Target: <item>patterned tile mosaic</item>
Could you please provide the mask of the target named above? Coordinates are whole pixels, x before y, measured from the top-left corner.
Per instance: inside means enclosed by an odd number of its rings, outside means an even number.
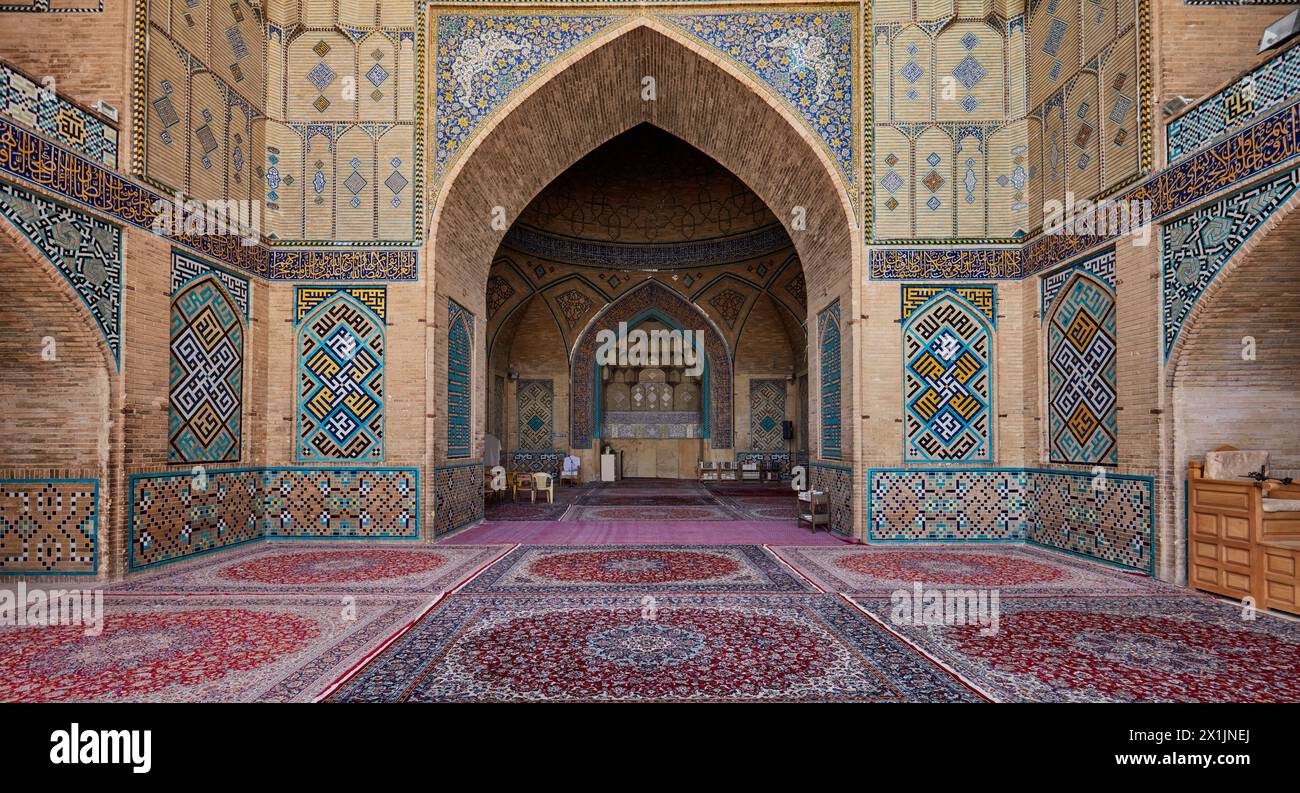
[[[241,459],[243,376],[245,328],[239,309],[216,275],[208,274],[188,281],[173,295],[169,339],[170,361],[169,369],[168,458],[169,463],[234,462]]]
[[[487,118],[517,90],[552,61],[613,24],[619,16],[571,13],[513,13],[478,15],[448,13],[433,16],[434,56],[433,67],[434,97],[433,167],[435,181],[440,181]]]
[[[462,527],[482,518],[484,513],[483,468],[481,463],[474,462],[460,465],[438,467],[434,471],[434,531],[438,536]]]
[[[856,71],[856,15],[851,11],[820,9],[816,11],[752,11],[741,13],[660,14],[662,20],[724,53],[779,96],[802,119],[840,169],[841,176],[856,201],[857,170],[855,144],[857,136],[852,79]]]
[[[750,451],[780,451],[785,449],[787,444],[782,433],[782,423],[786,418],[786,398],[787,386],[786,381],[777,379],[760,379],[756,378],[749,381],[750,441]]]
[[[471,456],[472,434],[471,421],[473,390],[472,371],[474,351],[474,315],[454,301],[448,300],[447,415],[447,456],[451,458]]]
[[[517,385],[517,416],[518,448],[522,450],[545,451],[554,449],[554,389],[552,380],[518,380]]]
[[[1052,463],[1118,465],[1118,436],[1116,359],[1118,354],[1116,301],[1113,288],[1081,267],[1076,267],[1056,297],[1047,322],[1047,346],[1049,437],[1049,458]]]
[[[310,468],[288,467],[283,468],[201,469],[174,473],[133,475],[130,479],[129,569],[140,569],[265,538],[419,538],[419,468]]]
[[[117,168],[119,131],[98,115],[70,102],[7,64],[0,62],[0,114],[41,133],[109,168]]]
[[[151,190],[0,117],[0,171],[77,205],[91,209],[121,223],[156,233],[155,219],[171,212],[171,196]],[[262,245],[245,245],[241,237],[228,234],[196,234],[175,232],[165,227],[160,236],[199,254],[268,280],[349,280],[394,281],[415,280],[418,276],[418,251],[411,249],[342,249],[268,250]]]
[[[1300,47],[1291,47],[1223,89],[1199,101],[1192,107],[1168,122],[1165,127],[1167,158],[1170,165],[1278,106],[1294,98],[1300,91]]]
[[[902,286],[902,322],[904,405],[904,461],[990,461],[993,456],[993,333],[996,326],[996,292],[993,286],[926,285],[912,286]]]
[[[853,490],[854,485],[852,469],[846,466],[811,463],[811,489],[827,492],[830,497],[830,526],[834,531],[846,535],[852,535],[854,530],[854,520],[855,500]]]
[[[958,468],[950,469],[869,469],[866,477],[867,541],[1028,541],[1127,568],[1153,573],[1154,567],[1154,484],[1151,477],[1038,469]]]
[[[1029,229],[1041,227],[1044,201],[1065,201],[1069,193],[1078,201],[1111,193],[1146,173],[1151,167],[1152,112],[1150,62],[1150,0],[1120,0],[1107,6],[1083,0],[1047,0],[1030,5],[1027,18],[1027,70],[1035,79],[1030,82],[1028,123],[1030,170],[1036,177],[1037,200],[1030,200]]]
[[[818,326],[820,373],[820,455],[825,458],[837,459],[841,456],[842,433],[841,377],[842,369],[842,333],[840,323],[840,307],[837,300],[818,314]]]
[[[1016,5],[1000,6],[984,19],[970,19],[952,3],[916,7],[894,3],[874,6],[868,35],[872,46],[872,127],[866,144],[872,156],[872,221],[869,237],[879,241],[946,239],[987,242],[1016,240],[1027,232],[1028,196],[1032,178],[1025,128],[1025,23]]]
[[[174,297],[185,284],[202,276],[210,274],[217,278],[237,307],[241,315],[247,320],[250,315],[251,288],[249,279],[231,272],[198,258],[189,255],[173,248],[171,268],[171,293]]]
[[[299,385],[297,431],[299,460],[357,460],[382,461],[384,453],[384,383],[386,300],[382,288],[359,290],[344,288],[325,290],[318,287],[298,287],[295,291],[297,337]],[[377,304],[383,313],[376,313]]]
[[[1168,358],[1180,333],[1200,298],[1231,258],[1268,219],[1300,186],[1300,170],[1294,170],[1264,181],[1165,225],[1162,234],[1161,271],[1164,354]]]
[[[122,294],[121,229],[98,218],[51,201],[11,184],[0,182],[0,213],[17,227],[41,252],[49,263],[64,277],[84,303],[97,324],[115,358],[119,359]]]
[[[0,575],[22,574],[95,574],[98,567],[99,492],[97,479],[0,479]]]

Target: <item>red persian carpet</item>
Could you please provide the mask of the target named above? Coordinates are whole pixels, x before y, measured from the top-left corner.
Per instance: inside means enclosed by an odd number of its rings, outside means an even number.
[[[1140,702],[1300,702],[1300,622],[1264,614],[1244,620],[1241,606],[1196,595],[1167,597],[1040,597],[1001,600],[998,631],[986,636],[977,625],[920,625],[895,623],[896,605],[886,598],[857,598],[858,602],[914,646],[996,701]]]
[[[511,545],[433,545],[409,542],[346,542],[274,541],[242,546],[194,560],[176,563],[131,577],[113,587],[113,592],[188,593],[295,593],[340,592],[355,594],[413,592],[431,599],[439,593],[452,590],[509,549]]]
[[[1154,594],[1190,594],[1190,591],[1146,577],[1063,554],[1020,545],[969,544],[965,545],[911,545],[842,545],[838,547],[782,547],[773,549],[776,554],[825,591],[887,595],[898,589],[910,589],[915,582],[934,587],[973,587],[999,590],[1003,596],[1053,595]]]
[[[264,596],[106,597],[103,633],[87,636],[85,626],[0,627],[0,701],[150,701],[154,702],[281,701],[310,700],[366,658],[426,609],[431,599],[412,595],[357,598],[347,605],[337,596],[278,596],[271,600]]]
[[[331,700],[348,702],[673,701],[873,701],[956,702],[980,701],[978,695],[945,671],[925,661],[842,597],[825,595],[723,595],[493,596],[460,594],[449,598],[332,695]]]
[[[504,594],[532,594],[708,592],[736,593],[812,592],[812,587],[759,545],[579,546],[521,546],[468,584],[463,591]]]

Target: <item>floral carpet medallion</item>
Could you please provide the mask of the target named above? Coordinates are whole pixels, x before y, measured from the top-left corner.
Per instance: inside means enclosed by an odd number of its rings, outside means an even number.
[[[106,597],[102,633],[88,636],[84,626],[0,627],[0,701],[309,701],[419,614],[432,599],[407,595],[383,598],[289,597],[218,596],[201,598]]]
[[[1111,594],[1149,595],[1188,592],[1147,577],[1126,573],[1062,554],[1021,546],[863,546],[832,547],[783,547],[774,549],[775,553],[826,591],[886,595],[898,589],[911,589],[916,583],[932,587],[968,587],[998,590],[1003,597],[1038,595]]]
[[[951,675],[926,661],[838,596],[786,595],[567,596],[505,597],[460,594],[447,599],[331,696],[334,701],[976,701],[980,698]]]
[[[475,546],[433,545],[404,542],[340,544],[287,541],[254,544],[227,551],[214,558],[177,563],[140,575],[114,587],[116,593],[137,592],[182,593],[339,592],[348,594],[416,592],[430,597],[454,588],[505,552],[510,546]]]
[[[1254,620],[1243,619],[1242,607],[1203,596],[1172,597],[1027,598],[1001,601],[1000,622],[996,633],[984,636],[976,625],[896,626],[890,618],[893,607],[889,598],[858,598],[859,603],[893,626],[907,640],[998,701],[1059,701],[1300,702],[1300,623],[1259,613]]]
[[[523,546],[502,559],[472,581],[463,591],[499,594],[655,593],[666,592],[716,592],[739,593],[780,592],[812,592],[811,588],[758,545],[705,546],[701,545],[665,545],[655,546]]]

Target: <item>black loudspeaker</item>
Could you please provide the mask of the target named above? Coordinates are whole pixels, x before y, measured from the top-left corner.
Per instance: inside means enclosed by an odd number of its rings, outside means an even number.
[[[795,436],[794,425],[792,421],[786,420],[782,422],[782,437],[786,440],[792,440]]]

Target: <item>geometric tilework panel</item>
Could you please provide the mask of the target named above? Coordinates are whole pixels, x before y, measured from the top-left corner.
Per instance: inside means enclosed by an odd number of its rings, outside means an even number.
[[[867,541],[1027,541],[1147,573],[1153,572],[1154,512],[1153,481],[1150,477],[1111,475],[1095,478],[1092,473],[1035,469],[871,469],[867,475]]]
[[[1048,399],[1050,450],[1050,462],[1117,465],[1116,307],[1113,293],[1108,286],[1080,271],[1056,299],[1047,328]]]
[[[1164,353],[1167,360],[1178,336],[1197,302],[1227,262],[1268,219],[1300,186],[1300,170],[1294,170],[1274,177],[1163,226],[1161,267],[1162,279]]]
[[[1041,223],[1044,202],[1092,199],[1128,183],[1149,168],[1151,128],[1150,69],[1150,0],[1047,0],[1031,4],[1027,16],[1027,47],[1029,83],[1028,145],[1036,195],[1029,208],[1031,230]]]
[[[336,468],[314,469],[266,469],[262,476],[265,498],[266,537],[274,538],[419,538],[419,469],[356,469]]]
[[[1026,475],[1022,470],[983,469],[979,470],[872,470],[868,476],[868,540],[975,540],[1024,540],[1029,508]]]
[[[96,573],[98,517],[98,481],[89,479],[52,479],[48,480],[0,480],[0,574],[92,574]]]
[[[300,286],[295,288],[294,325],[300,324],[304,317],[324,302],[340,292],[346,292],[373,312],[386,325],[387,319],[386,287],[372,287],[346,286],[341,287],[327,286]]]
[[[231,462],[240,459],[242,414],[242,372],[244,331],[238,309],[214,274],[187,283],[174,298],[171,309],[169,389],[169,442],[168,459],[169,463]]]
[[[556,478],[560,476],[564,454],[556,451],[517,451],[510,454],[509,463],[510,470],[516,472],[536,473],[540,472],[549,473]]]
[[[483,476],[481,463],[441,467],[434,469],[434,534],[441,535],[482,518],[484,509],[483,496]]]
[[[1114,248],[1109,248],[1083,260],[1066,266],[1040,278],[1040,323],[1046,319],[1057,294],[1074,276],[1078,269],[1090,274],[1104,283],[1113,291],[1116,285]]]
[[[301,324],[298,335],[299,373],[298,460],[357,460],[380,461],[383,457],[384,394],[383,377],[385,344],[383,322],[375,313],[346,290],[341,290],[312,311]]]
[[[13,185],[0,182],[0,213],[21,230],[67,280],[82,300],[97,323],[115,357],[119,359],[122,278],[121,267],[121,233],[118,227],[74,209],[52,202]]]
[[[268,537],[357,538],[417,538],[419,534],[419,468],[379,468],[371,469],[283,467],[212,470],[198,476],[189,472],[132,475],[130,485],[131,500],[129,569],[134,570]]]
[[[472,364],[474,351],[473,340],[473,314],[454,301],[449,300],[448,363],[447,456],[451,458],[469,456],[471,452]]]
[[[821,424],[821,442],[820,457],[837,460],[841,455],[842,434],[841,397],[841,335],[839,302],[837,301],[818,314],[818,329],[820,342]]]
[[[116,168],[118,157],[118,131],[95,115],[71,103],[8,66],[0,62],[0,114],[41,133],[109,168]]]
[[[1116,565],[1150,573],[1154,571],[1154,513],[1153,480],[1149,477],[1109,475],[1094,478],[1091,473],[1036,471],[1031,473],[1034,506],[1027,539],[1042,545],[1086,556]]]
[[[202,275],[211,274],[218,279],[243,316],[247,319],[249,315],[249,306],[250,284],[248,279],[211,265],[206,262],[188,255],[173,248],[171,271],[171,293],[174,297],[182,286]]]
[[[537,451],[549,451],[554,447],[553,432],[553,385],[551,380],[518,380],[517,397],[518,429],[519,437],[518,448],[522,450]]]
[[[991,325],[988,316],[995,316],[993,287],[982,287],[978,303],[967,302],[955,289],[941,289],[907,317],[903,329],[903,350],[905,461],[992,461],[992,392]],[[908,314],[909,289],[906,285],[903,289],[904,315]]]
[[[750,383],[749,395],[750,401],[750,449],[754,451],[778,451],[787,448],[782,432],[782,424],[786,416],[786,384],[785,380],[761,379],[752,379]]]
[[[259,469],[231,469],[193,473],[188,471],[162,475],[138,475],[131,478],[131,503],[129,569],[135,569],[236,545],[262,538],[264,531],[261,478]]]
[[[1202,100],[1191,109],[1169,122],[1165,129],[1168,160],[1170,164],[1290,99],[1300,92],[1300,48],[1291,47],[1252,71],[1229,86]]]
[[[830,514],[829,526],[833,530],[845,535],[852,535],[854,525],[854,504],[852,471],[849,467],[824,465],[815,463],[811,466],[811,483],[812,489],[828,493]]]
[[[663,14],[659,18],[718,49],[775,92],[800,117],[838,167],[847,186],[856,185],[853,77],[856,71],[854,49],[856,20],[851,12],[819,10],[815,12],[747,12],[739,14]]]

